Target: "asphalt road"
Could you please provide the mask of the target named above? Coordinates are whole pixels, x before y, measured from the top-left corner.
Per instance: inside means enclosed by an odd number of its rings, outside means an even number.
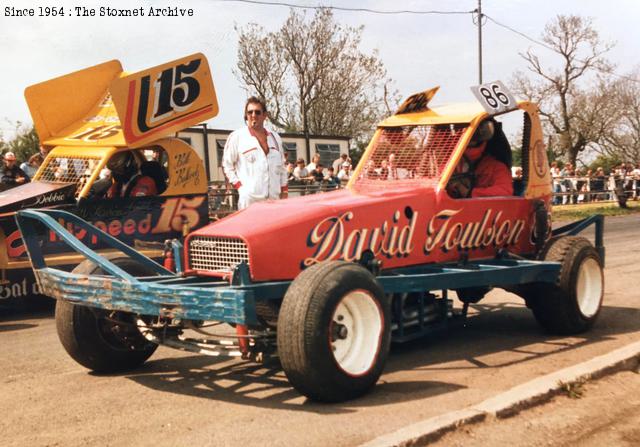
[[[161,347],[143,368],[126,374],[106,376],[93,375],[69,358],[58,341],[53,320],[50,316],[0,319],[0,344],[2,351],[0,366],[0,407],[4,413],[0,420],[0,444],[9,446],[140,445],[168,446],[183,445],[219,445],[353,446],[426,418],[474,404],[531,379],[586,360],[640,339],[640,215],[607,219],[605,241],[607,249],[606,288],[604,307],[596,327],[585,335],[569,337],[554,337],[543,334],[519,297],[495,290],[475,308],[465,327],[452,329],[436,337],[394,347],[385,372],[374,391],[361,399],[337,405],[325,405],[308,402],[289,386],[282,371],[238,360],[226,360],[187,354]]]

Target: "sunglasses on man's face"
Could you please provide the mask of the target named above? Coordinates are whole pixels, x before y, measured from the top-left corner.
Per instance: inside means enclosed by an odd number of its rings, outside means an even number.
[[[256,114],[254,115],[258,116],[262,115],[262,110],[247,110],[247,115],[249,115]]]

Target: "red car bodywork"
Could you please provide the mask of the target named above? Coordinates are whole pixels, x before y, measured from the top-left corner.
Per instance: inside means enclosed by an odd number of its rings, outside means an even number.
[[[458,260],[464,250],[472,258],[493,258],[498,249],[506,248],[517,253],[531,253],[535,249],[531,240],[533,209],[531,202],[520,197],[485,198],[461,201],[450,198],[444,190],[437,192],[432,188],[425,188],[396,189],[365,195],[348,189],[319,195],[294,198],[283,201],[258,203],[228,218],[194,232],[189,236],[208,236],[241,238],[249,248],[249,263],[252,280],[257,281],[293,279],[302,269],[321,261],[341,259],[351,261],[359,259],[364,250],[371,250],[383,263],[383,268]],[[195,271],[200,275],[221,275],[210,271]]]
[[[369,249],[381,263],[383,269],[396,267],[470,259],[494,258],[499,250],[505,249],[521,256],[535,253],[535,202],[541,202],[548,210],[551,193],[546,157],[536,106],[523,101],[516,106],[526,115],[523,145],[523,167],[527,184],[524,194],[520,196],[454,199],[446,192],[446,186],[479,123],[490,116],[478,105],[448,106],[392,116],[381,124],[346,188],[339,191],[284,200],[258,203],[229,217],[193,232],[184,243],[187,274],[228,277],[231,269],[194,268],[190,253],[190,245],[194,239],[239,240],[245,244],[252,281],[293,280],[302,269],[326,260],[357,260]],[[404,171],[404,178],[383,177],[368,178],[367,166],[378,166],[392,154]],[[217,242],[211,242],[210,248],[215,251]]]

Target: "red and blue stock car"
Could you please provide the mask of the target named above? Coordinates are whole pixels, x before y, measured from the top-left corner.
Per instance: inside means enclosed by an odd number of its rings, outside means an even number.
[[[391,341],[399,342],[423,336],[465,316],[469,305],[478,302],[493,287],[504,288],[522,297],[539,323],[549,332],[577,333],[588,329],[597,318],[603,297],[602,217],[596,216],[552,231],[550,217],[551,184],[541,126],[535,104],[515,100],[499,82],[473,88],[479,102],[431,107],[436,88],[410,97],[395,114],[381,123],[345,190],[258,204],[190,233],[183,246],[174,243],[177,272],[171,272],[74,217],[75,225],[124,254],[111,260],[98,256],[59,226],[60,212],[21,211],[18,218],[41,289],[57,300],[56,318],[61,341],[73,359],[93,371],[123,370],[141,365],[160,344],[202,353],[235,355],[256,359],[276,353],[291,384],[303,394],[318,401],[340,401],[360,396],[375,384],[384,368]],[[475,198],[450,195],[452,181],[474,186],[473,172],[458,172],[468,144],[483,121],[493,122],[486,150],[509,165],[512,151],[500,124],[503,113],[520,114],[523,179],[515,195]],[[89,259],[70,274],[48,266],[38,247],[45,227]],[[210,321],[230,323],[236,330],[229,335],[212,333],[197,339],[184,335],[189,328],[205,334]],[[593,223],[595,230],[595,246],[577,234]],[[451,290],[463,303],[461,309],[452,309]]]
[[[172,136],[176,131],[216,115],[218,108],[208,65],[204,55],[196,54],[157,67],[131,74],[124,73],[118,60],[108,62],[28,87],[25,94],[40,141],[49,151],[42,165],[30,183],[0,192],[0,308],[28,308],[40,291],[34,279],[23,240],[14,217],[17,210],[29,208],[54,208],[68,211],[89,221],[107,233],[153,257],[163,256],[165,240],[179,237],[190,229],[196,229],[208,223],[207,180],[202,160],[191,146]],[[153,177],[158,194],[151,197],[129,197],[107,198],[104,193],[110,184],[106,168],[109,158],[123,152],[130,152],[141,175]],[[41,248],[49,264],[69,271],[85,259],[69,249],[52,233],[43,239]],[[98,240],[61,218],[61,224],[89,247],[98,250],[105,249]]]

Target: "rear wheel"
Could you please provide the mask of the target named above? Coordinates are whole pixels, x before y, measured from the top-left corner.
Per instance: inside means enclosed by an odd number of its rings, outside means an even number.
[[[282,366],[291,384],[300,392],[314,401],[339,402],[360,396],[374,386],[382,372],[388,354],[390,339],[390,308],[389,301],[371,273],[360,265],[339,261],[333,261],[315,265],[301,273],[293,282],[288,290],[279,313],[277,338],[279,355]]]
[[[604,290],[604,279],[601,259],[597,251],[587,239],[581,237],[566,236],[550,240],[543,253],[544,260],[562,263],[556,284],[534,286],[526,292],[527,303],[540,325],[551,332],[559,334],[574,334],[586,331],[593,325],[599,314],[602,302]]]
[[[115,312],[91,308],[75,304],[62,300],[57,300],[55,314],[58,336],[67,353],[82,366],[97,372],[114,372],[130,370],[143,364],[156,350],[157,345],[145,339],[137,328],[135,315],[127,312]],[[128,258],[114,256],[110,261],[134,276],[151,276],[153,272]],[[90,275],[103,273],[101,269],[88,260],[76,267],[72,272]]]

